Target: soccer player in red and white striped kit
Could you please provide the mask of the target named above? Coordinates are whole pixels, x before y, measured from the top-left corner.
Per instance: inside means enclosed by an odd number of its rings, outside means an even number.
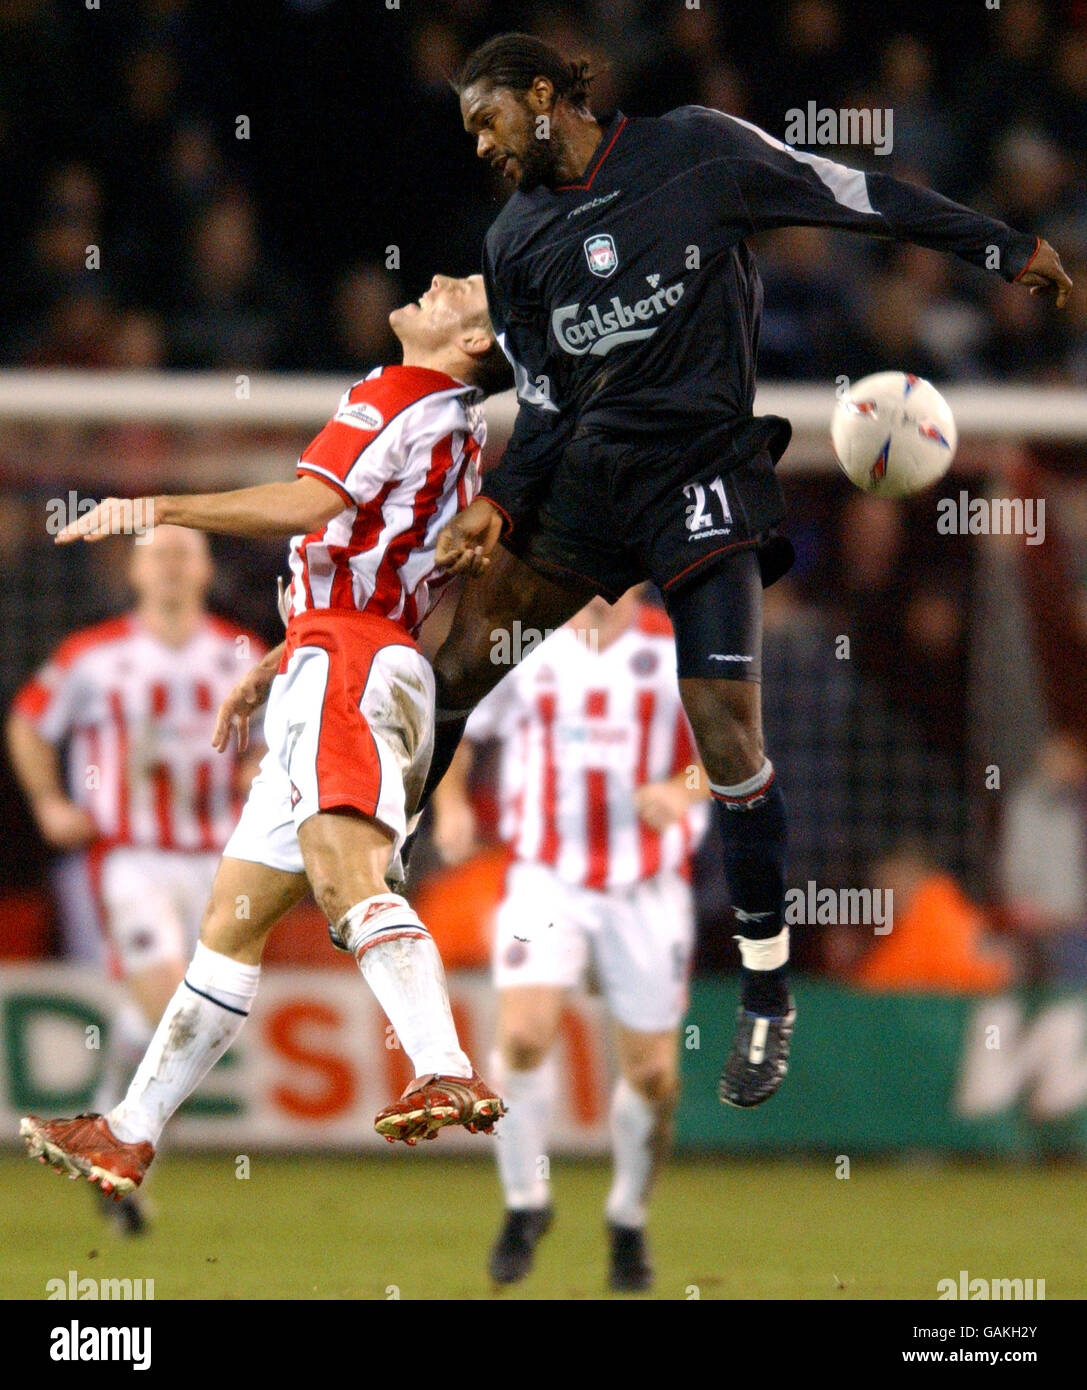
[[[257,636],[208,612],[204,603],[214,572],[205,536],[179,527],[160,527],[134,545],[127,575],[137,598],[132,611],[72,633],[16,694],[5,730],[12,764],[44,841],[54,849],[76,853],[78,891],[89,896],[104,937],[106,965],[130,998],[113,1016],[93,1107],[104,1110],[120,1099],[163,1011],[183,977],[217,867],[259,759],[259,745],[223,760],[208,747],[216,711],[247,667],[267,651]],[[123,1232],[136,1234],[145,1218],[133,1199],[115,1208],[107,1203]]]
[[[645,1242],[646,1203],[654,1170],[668,1148],[678,1085],[678,1031],[687,1006],[687,975],[695,931],[689,860],[708,823],[708,785],[681,702],[672,628],[664,612],[640,601],[635,587],[612,605],[597,597],[521,662],[471,714],[462,746],[434,797],[434,840],[448,861],[463,858],[473,846],[475,826],[466,786],[476,744],[500,740],[501,834],[513,856],[496,919],[492,958],[499,1003],[498,1052],[492,1069],[509,1108],[496,1147],[507,1215],[490,1257],[489,1270],[497,1283],[513,1283],[530,1272],[536,1244],[551,1223],[550,1184],[540,1165],[547,1149],[554,1098],[553,1049],[565,997],[592,964],[614,1023],[620,1076],[611,1098],[610,1127],[615,1174],[606,1205],[610,1253],[609,1285],[617,1291],[645,1290],[652,1278]]]
[[[125,1098],[109,1115],[48,1122],[25,1116],[21,1128],[31,1154],[121,1193],[142,1181],[165,1123],[238,1035],[256,995],[264,940],[279,916],[311,887],[337,946],[353,953],[417,1073],[400,1100],[381,1111],[374,1125],[386,1138],[414,1143],[450,1123],[488,1131],[502,1114],[502,1102],[475,1071],[458,1043],[439,954],[423,922],[389,883],[429,766],[433,740],[433,676],[415,638],[444,581],[433,561],[438,532],[475,494],[485,427],[479,405],[485,392],[507,385],[508,370],[493,336],[480,277],[437,277],[419,301],[393,311],[389,322],[404,347],[403,365],[377,369],[345,394],[333,418],[300,456],[296,480],[216,494],[105,501],[59,533],[57,541],[96,540],[130,526],[134,514],[200,530],[255,537],[292,535],[288,632],[271,687],[264,727],[268,750],[217,872],[193,961],[170,1002]],[[220,712],[215,746],[226,747],[233,723],[243,738],[247,712],[228,701]]]

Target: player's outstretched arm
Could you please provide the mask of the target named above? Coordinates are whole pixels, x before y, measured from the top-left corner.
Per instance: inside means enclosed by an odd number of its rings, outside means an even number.
[[[781,142],[747,121],[704,108],[683,108],[672,115],[686,124],[709,163],[718,162],[726,216],[741,206],[748,232],[790,225],[825,226],[903,240],[957,256],[1008,281],[1026,284],[1034,294],[1052,294],[1058,309],[1066,303],[1073,286],[1052,246],[1033,233],[1021,232],[928,189],[885,173],[855,169]]]
[[[252,715],[266,700],[284,652],[285,643],[281,643],[263,657],[259,663],[240,680],[220,706],[212,739],[212,745],[218,752],[226,752],[230,744],[231,732],[237,729],[238,751],[245,752],[249,741],[249,723]]]
[[[167,495],[131,499],[107,498],[62,529],[55,538],[57,544],[69,544],[78,540],[94,542],[111,535],[145,535],[156,525],[176,525],[208,532],[250,538],[274,538],[315,531],[345,508],[343,496],[313,476],[220,493]]]

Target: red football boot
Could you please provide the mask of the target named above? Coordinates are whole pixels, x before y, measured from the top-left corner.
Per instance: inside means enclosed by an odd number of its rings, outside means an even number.
[[[413,1079],[399,1100],[382,1110],[375,1119],[375,1129],[391,1143],[401,1139],[412,1146],[421,1138],[432,1139],[442,1127],[454,1124],[464,1125],[470,1132],[491,1132],[496,1122],[505,1112],[504,1103],[474,1071],[470,1078],[459,1078],[434,1074]]]
[[[101,1191],[119,1198],[140,1185],[155,1155],[154,1147],[148,1142],[126,1143],[116,1138],[110,1130],[105,1118],[97,1114],[83,1114],[69,1120],[44,1121],[35,1116],[24,1117],[20,1124],[20,1133],[26,1141],[29,1156],[34,1157],[75,1179],[80,1176],[100,1185]]]

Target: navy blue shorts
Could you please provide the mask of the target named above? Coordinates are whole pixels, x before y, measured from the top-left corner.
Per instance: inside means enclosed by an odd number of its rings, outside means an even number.
[[[579,579],[611,602],[639,581],[652,580],[666,597],[691,584],[741,551],[755,550],[764,588],[787,571],[795,557],[790,543],[775,530],[784,518],[785,504],[770,452],[764,447],[744,461],[700,448],[696,440],[663,445],[650,439],[634,441],[587,432],[571,440],[553,474],[546,494],[533,520],[517,526],[502,542],[528,565],[556,579]]]

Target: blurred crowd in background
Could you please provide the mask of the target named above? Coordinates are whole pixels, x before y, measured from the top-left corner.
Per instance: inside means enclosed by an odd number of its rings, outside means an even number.
[[[592,100],[597,113],[655,114],[690,102],[742,115],[783,138],[790,108],[888,107],[893,113],[893,153],[818,147],[818,153],[925,183],[1025,229],[1041,232],[1060,248],[1073,278],[1087,279],[1087,9],[1081,0],[1015,0],[995,10],[979,4],[951,25],[939,5],[889,3],[862,12],[834,0],[728,4],[715,0],[592,0],[576,5],[459,0],[392,7],[360,0],[280,0],[255,7],[198,5],[191,0],[136,0],[119,15],[53,0],[0,0],[0,174],[6,195],[0,249],[7,271],[0,284],[0,358],[5,364],[359,370],[394,351],[386,321],[390,307],[418,295],[436,269],[462,274],[478,266],[481,236],[498,208],[498,191],[473,156],[449,82],[474,44],[500,29],[530,29],[599,69]],[[1087,296],[1078,295],[1058,322],[1047,317],[1043,304],[934,254],[816,230],[785,230],[757,242],[767,293],[760,362],[765,378],[824,379],[909,360],[919,373],[949,380],[995,375],[1073,381],[1087,370]],[[91,246],[99,248],[98,271],[86,273]]]
[[[462,129],[450,80],[474,44],[502,29],[529,29],[595,65],[594,110],[650,116],[689,102],[721,108],[783,136],[791,107],[875,107],[893,110],[893,153],[819,146],[818,153],[921,182],[1051,240],[1080,288],[1059,317],[1041,301],[934,252],[819,230],[786,230],[754,239],[766,291],[759,363],[763,380],[826,382],[894,366],[950,382],[977,379],[1083,384],[1087,361],[1087,0],[1021,0],[962,12],[922,3],[854,7],[833,1],[589,0],[577,5],[457,0],[390,8],[376,0],[278,0],[258,6],[215,6],[188,0],[134,0],[119,14],[53,0],[0,0],[0,257],[0,366],[327,371],[352,379],[397,354],[387,313],[423,290],[434,272],[471,273],[502,197]],[[1087,982],[1087,496],[1083,449],[969,453],[972,486],[1050,499],[1046,545],[1035,552],[974,537],[936,536],[931,494],[908,504],[879,503],[829,476],[787,482],[797,569],[767,596],[766,728],[792,812],[792,880],[894,885],[904,924],[886,943],[830,931],[797,942],[801,963],[886,984],[891,977],[972,989],[1035,976]],[[286,475],[305,437],[288,431],[177,431],[139,426],[75,427],[8,427],[0,437],[0,702],[71,628],[121,609],[127,601],[121,553],[56,553],[39,524],[47,496],[69,486],[91,491],[234,483],[244,455],[249,477]],[[277,641],[272,591],[284,547],[219,543],[215,607]],[[0,874],[5,884],[37,888],[46,858],[6,772],[0,768]],[[720,922],[725,908],[712,844],[697,871],[703,925]],[[703,966],[729,959],[725,935],[703,933]],[[834,654],[838,634],[851,635],[849,660]],[[1005,771],[998,790],[984,781],[990,765]],[[941,491],[954,497],[964,480],[958,470]]]

